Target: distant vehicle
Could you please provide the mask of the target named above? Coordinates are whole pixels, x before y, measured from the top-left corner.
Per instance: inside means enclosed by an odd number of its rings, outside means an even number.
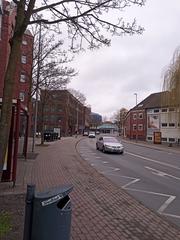
[[[89,134],[89,132],[85,130],[84,129],[83,136],[88,136]]]
[[[100,131],[96,131],[96,135],[99,135],[100,133]]]
[[[89,133],[88,137],[91,138],[95,138],[95,132],[89,132]]]
[[[57,135],[57,138],[60,139],[61,139],[61,129],[59,128],[54,128],[54,133],[58,134]]]
[[[100,136],[96,143],[96,149],[99,150],[103,151],[104,153],[107,152],[113,152],[123,154],[124,150],[124,148],[122,144],[114,137],[102,136],[101,138]]]

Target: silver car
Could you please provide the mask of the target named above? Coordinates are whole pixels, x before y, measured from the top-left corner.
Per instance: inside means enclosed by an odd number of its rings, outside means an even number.
[[[99,137],[99,138],[96,143],[96,149],[99,150],[103,151],[104,153],[107,152],[114,152],[123,154],[124,150],[124,148],[122,144],[114,137],[106,136],[103,136]]]

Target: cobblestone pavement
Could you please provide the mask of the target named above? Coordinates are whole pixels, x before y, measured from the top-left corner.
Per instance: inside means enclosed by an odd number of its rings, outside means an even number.
[[[51,143],[48,147],[37,147],[38,155],[35,160],[19,161],[18,176],[17,186],[13,189],[4,184],[0,184],[0,210],[5,204],[7,209],[11,205],[12,212],[17,223],[10,233],[7,237],[2,240],[9,240],[22,239],[24,204],[24,194],[27,182],[35,183],[38,191],[42,191],[52,187],[64,184],[71,184],[74,186],[73,190],[70,194],[72,205],[72,217],[71,240],[148,240],[180,240],[180,229],[168,222],[156,213],[145,207],[140,203],[134,199],[127,193],[100,174],[85,161],[79,157],[75,149],[78,139],[72,137],[68,137],[56,142]],[[18,202],[14,204],[12,195]]]

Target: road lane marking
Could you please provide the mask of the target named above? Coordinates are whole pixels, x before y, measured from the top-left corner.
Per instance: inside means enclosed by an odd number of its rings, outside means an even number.
[[[134,154],[130,152],[125,152],[128,154],[136,157],[141,158],[144,160],[149,161],[160,164],[161,165],[170,167],[175,169],[180,170],[180,167],[166,163],[161,162],[156,160],[141,156],[141,155]]]
[[[122,186],[123,189],[127,189],[127,187],[141,180],[137,178],[132,178],[130,179],[134,179],[133,180],[126,184]],[[122,177],[126,178],[130,178],[131,177],[121,176]]]
[[[170,202],[173,202],[176,197],[177,196],[170,196],[158,210],[159,213],[163,213],[167,207],[172,203]]]
[[[162,213],[162,215],[169,217],[177,218],[180,219],[180,216],[178,215],[170,214],[166,213]],[[160,214],[161,214],[161,213],[160,212]]]
[[[169,174],[159,170],[146,166],[144,167],[152,172],[152,174],[153,174],[163,177],[165,176],[173,178],[177,180],[180,180],[180,178]]]

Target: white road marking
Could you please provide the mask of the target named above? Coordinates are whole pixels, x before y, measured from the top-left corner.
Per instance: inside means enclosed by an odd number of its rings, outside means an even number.
[[[161,206],[157,211],[159,214],[168,216],[168,215],[172,217],[179,218],[180,218],[180,216],[171,214],[164,213],[165,209],[175,200],[176,196],[166,194],[155,192],[147,191],[136,189],[128,188],[124,188],[129,191],[134,191],[144,193],[155,195],[159,196],[168,197],[168,198]]]
[[[170,202],[173,202],[176,197],[177,196],[170,196],[159,209],[158,211],[159,213],[163,213],[167,207],[172,203]]]
[[[103,164],[107,164],[108,162],[107,161],[103,161]]]
[[[165,163],[155,160],[145,157],[144,157],[140,155],[134,154],[129,152],[125,152],[128,154],[136,157],[141,158],[144,160],[157,163],[161,165],[170,167],[175,169],[180,170],[180,167],[166,163]]]
[[[100,159],[103,157],[94,156],[96,157],[94,158]]]
[[[127,187],[141,180],[137,178],[132,178],[130,179],[134,179],[133,180],[126,184],[122,186],[122,188],[127,189]],[[125,178],[129,178],[131,177],[124,176],[120,176]]]
[[[153,174],[164,177],[165,176],[173,178],[177,180],[180,180],[180,178],[169,174],[158,170],[147,166],[145,166],[145,168],[150,170],[151,171],[152,169],[152,174]]]
[[[177,218],[180,219],[180,216],[179,215],[169,214],[168,213],[164,213],[162,215],[170,217]],[[161,213],[160,213],[161,214]]]

